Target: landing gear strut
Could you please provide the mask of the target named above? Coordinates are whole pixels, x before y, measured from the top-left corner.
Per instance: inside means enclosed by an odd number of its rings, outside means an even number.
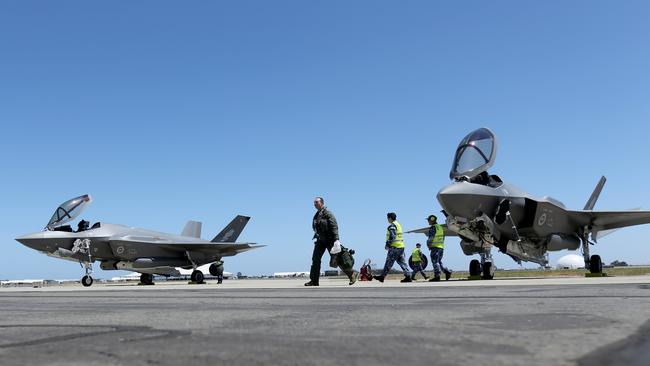
[[[84,287],[90,287],[94,281],[91,275],[93,271],[92,263],[93,263],[92,257],[90,251],[90,239],[76,239],[73,245],[72,252],[76,254],[78,253],[87,254],[87,261],[83,260],[80,260],[80,265],[84,268],[85,272],[85,276],[82,277],[81,282]]]
[[[583,230],[583,234],[581,239],[582,243],[583,255],[585,264],[585,268],[589,270],[591,274],[602,274],[602,261],[599,255],[590,255],[589,248],[589,236],[590,228],[586,226]]]
[[[204,277],[203,273],[199,270],[198,271],[198,266],[191,257],[190,252],[186,250],[186,255],[188,259],[192,265],[194,270],[192,272],[190,277],[191,283],[200,284],[204,284]]]

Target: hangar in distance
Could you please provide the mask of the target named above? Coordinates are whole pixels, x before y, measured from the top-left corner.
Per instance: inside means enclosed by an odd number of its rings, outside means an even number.
[[[102,270],[124,270],[141,273],[140,281],[144,284],[153,284],[153,275],[179,275],[178,267],[185,269],[192,269],[191,280],[202,284],[205,275],[197,267],[212,263],[208,270],[215,276],[222,274],[224,269],[222,264],[214,263],[226,257],[264,246],[253,243],[237,243],[237,239],[250,219],[245,216],[237,216],[219,233],[210,241],[201,239],[201,222],[189,221],[180,235],[164,233],[121,225],[98,222],[91,226],[84,219],[79,222],[77,230],[73,230],[68,223],[77,218],[91,201],[90,195],[83,195],[64,202],[56,210],[43,231],[18,237],[17,241],[28,247],[53,257],[79,262],[86,271],[81,281],[84,286],[91,286],[93,282],[92,274],[93,262],[99,261]]]

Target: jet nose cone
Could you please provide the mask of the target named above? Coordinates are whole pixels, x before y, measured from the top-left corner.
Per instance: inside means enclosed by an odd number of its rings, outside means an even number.
[[[43,239],[43,234],[39,232],[40,233],[35,233],[23,235],[16,238],[14,239],[17,241],[26,246],[31,247],[40,239]]]
[[[469,203],[467,201],[470,189],[467,182],[458,182],[446,186],[439,191],[437,198],[442,208],[449,214],[455,215],[465,206]]]

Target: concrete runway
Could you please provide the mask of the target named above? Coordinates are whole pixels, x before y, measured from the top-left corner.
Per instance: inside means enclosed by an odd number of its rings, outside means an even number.
[[[396,281],[364,283],[350,287],[345,280],[323,280],[320,288],[304,288],[301,280],[231,280],[224,284],[190,285],[174,283],[160,283],[154,286],[121,285],[65,286],[36,289],[0,288],[0,365],[177,365],[181,364],[240,365],[370,365],[374,364],[499,365],[647,365],[650,352],[650,276],[636,277],[540,279],[505,279],[489,281],[454,281],[435,283],[400,284]]]

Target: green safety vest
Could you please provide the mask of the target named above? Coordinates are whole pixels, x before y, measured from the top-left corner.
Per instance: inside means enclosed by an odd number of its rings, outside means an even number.
[[[396,228],[395,236],[394,240],[390,243],[391,246],[395,248],[404,248],[403,233],[401,225],[398,221],[395,221],[391,224],[394,224]],[[387,228],[386,239],[388,243],[390,240],[390,232],[388,229],[390,226]]]
[[[433,237],[429,237],[427,241],[427,246],[430,248],[437,248],[444,249],[444,229],[442,225],[437,224],[435,225],[436,229],[436,233]]]
[[[419,248],[416,248],[413,252],[411,256],[411,261],[414,262],[421,262],[421,252]]]

